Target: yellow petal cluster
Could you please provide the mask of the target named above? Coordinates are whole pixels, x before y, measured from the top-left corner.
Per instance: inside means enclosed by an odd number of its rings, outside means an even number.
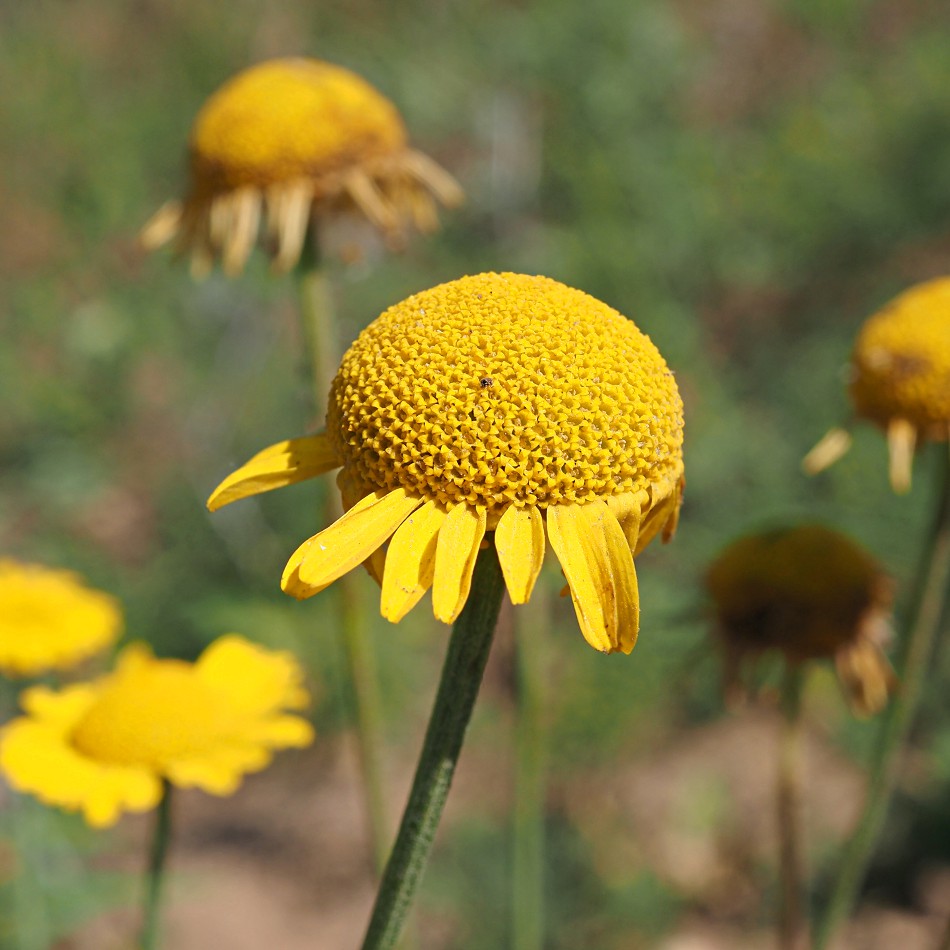
[[[115,598],[103,592],[87,587],[79,576],[72,572],[0,558],[0,673],[15,677],[36,676],[50,671],[68,669],[112,645],[122,633],[123,621],[121,607]]]
[[[817,523],[744,536],[727,547],[708,568],[706,582],[715,610],[717,630],[725,645],[732,666],[768,650],[779,650],[789,663],[798,664],[814,659],[834,658],[842,683],[856,712],[867,715],[882,709],[894,684],[893,675],[880,647],[888,632],[891,586],[883,571],[873,557],[844,535]]]
[[[326,433],[272,445],[226,479],[208,501],[210,508],[342,466],[338,481],[347,513],[336,523],[303,543],[287,562],[282,588],[298,598],[312,595],[363,562],[381,582],[383,616],[398,622],[431,587],[435,617],[451,623],[467,601],[476,554],[485,541],[494,542],[512,601],[528,601],[549,543],[565,572],[583,634],[599,651],[632,650],[639,626],[639,599],[633,559],[659,532],[667,539],[676,527],[683,481],[683,408],[673,375],[651,341],[621,314],[584,293],[545,277],[489,273],[459,279],[414,295],[386,311],[365,330],[346,353],[331,389]]]
[[[57,690],[37,686],[22,695],[25,715],[10,722],[0,736],[0,768],[13,788],[33,795],[47,804],[82,813],[91,826],[111,826],[124,811],[147,811],[160,800],[163,779],[181,787],[197,787],[213,794],[227,795],[235,792],[244,774],[266,768],[275,749],[307,746],[313,739],[312,727],[305,719],[288,711],[301,709],[309,702],[300,668],[291,655],[267,650],[234,634],[216,640],[195,663],[154,658],[143,645],[131,645],[121,654],[114,672],[97,680]]]
[[[408,222],[425,231],[437,228],[436,202],[451,206],[462,201],[462,191],[451,176],[423,154],[408,147],[405,127],[395,106],[359,76],[342,67],[312,59],[294,58],[265,61],[238,74],[212,95],[200,111],[192,129],[189,148],[190,190],[184,202],[169,202],[148,222],[141,236],[146,247],[156,247],[176,238],[179,250],[190,249],[194,269],[202,274],[220,255],[225,271],[236,274],[243,268],[265,216],[274,267],[283,272],[298,260],[312,215],[357,210],[386,235],[398,238]]]

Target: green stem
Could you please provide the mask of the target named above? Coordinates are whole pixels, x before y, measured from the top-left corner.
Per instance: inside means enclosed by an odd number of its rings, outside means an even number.
[[[829,901],[820,922],[815,946],[817,950],[826,948],[840,925],[851,912],[868,863],[885,820],[897,777],[900,755],[917,707],[924,675],[932,653],[932,647],[945,607],[950,576],[950,458],[945,447],[941,447],[941,463],[932,528],[925,550],[909,623],[909,633],[898,661],[901,689],[886,711],[871,764],[868,793],[860,821],[844,851]]]
[[[542,950],[544,935],[544,811],[545,733],[543,721],[543,659],[538,624],[526,624],[520,619],[531,615],[527,608],[515,613],[515,646],[517,673],[517,704],[514,826],[513,831],[512,950]],[[544,606],[543,591],[537,590],[534,599]]]
[[[808,942],[804,889],[805,878],[803,849],[801,764],[803,740],[802,698],[803,686],[802,669],[789,663],[786,667],[781,695],[782,721],[779,749],[779,763],[777,787],[777,805],[780,881],[780,909],[778,923],[779,950],[802,950]]]
[[[393,850],[383,875],[362,950],[391,950],[396,944],[429,855],[448,794],[466,730],[479,689],[492,641],[504,587],[502,575],[494,547],[488,547],[478,554],[469,598],[453,628],[436,697],[412,787]]]
[[[163,780],[162,795],[155,813],[155,820],[146,878],[143,908],[143,915],[140,944],[142,950],[155,950],[160,945],[158,940],[161,902],[165,880],[165,871],[171,828],[171,816],[172,786],[167,780]]]
[[[374,866],[378,872],[382,869],[388,849],[388,834],[380,759],[382,720],[377,670],[357,576],[348,573],[337,581],[340,610],[339,634],[345,658],[356,730],[358,751]],[[329,276],[320,265],[314,242],[311,265],[301,265],[298,269],[302,321],[311,359],[315,406],[318,418],[324,415],[337,360],[336,328]],[[340,516],[339,502],[331,491],[327,496],[325,521],[330,524]]]

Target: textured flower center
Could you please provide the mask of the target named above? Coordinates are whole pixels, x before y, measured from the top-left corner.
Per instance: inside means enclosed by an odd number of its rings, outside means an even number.
[[[368,489],[402,487],[412,494],[450,504],[465,502],[496,514],[513,504],[517,506],[579,503],[677,480],[682,473],[682,406],[673,377],[653,343],[622,315],[588,295],[547,278],[508,274],[483,274],[454,281],[413,296],[386,311],[363,332],[344,357],[331,394],[327,428],[347,471]]]
[[[223,733],[225,724],[218,693],[195,676],[190,665],[179,661],[151,661],[148,665],[114,677],[110,680],[77,726],[72,738],[73,744],[83,753],[97,760],[125,765],[143,765],[157,770],[167,763],[195,757],[215,745]]]
[[[854,375],[851,390],[856,407],[861,414],[883,425],[895,418],[905,419],[926,433],[945,438],[950,419],[950,278],[942,278],[915,287],[900,296],[889,306],[866,322],[857,340],[853,359]]]
[[[191,134],[191,151],[194,176],[199,188],[215,191],[250,185],[260,187],[297,178],[319,178],[354,164],[381,158],[404,146],[407,134],[395,106],[362,79],[346,69],[311,59],[283,59],[263,63],[237,75],[210,98],[197,117]]]

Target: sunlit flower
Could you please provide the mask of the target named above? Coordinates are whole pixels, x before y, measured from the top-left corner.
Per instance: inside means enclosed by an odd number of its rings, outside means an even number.
[[[914,286],[902,294],[866,322],[857,339],[852,359],[851,397],[856,413],[881,427],[888,435],[890,480],[895,491],[906,492],[910,487],[913,454],[916,446],[925,441],[946,441],[950,435],[950,278],[940,278]],[[850,436],[844,429],[832,429],[807,456],[804,463],[807,472],[818,472],[840,458],[850,446]]]
[[[112,645],[121,634],[123,623],[120,604],[108,594],[87,587],[79,576],[69,571],[0,558],[0,672],[8,676],[27,677],[72,667]]]
[[[310,597],[364,561],[382,585],[381,613],[398,622],[431,587],[435,617],[451,623],[467,600],[475,559],[487,532],[492,534],[512,602],[528,602],[549,542],[566,576],[582,631],[592,646],[604,652],[632,651],[638,631],[639,600],[633,559],[659,532],[669,539],[676,526],[683,482],[682,405],[673,376],[652,342],[621,314],[584,293],[547,278],[508,274],[483,274],[453,281],[417,294],[387,310],[362,333],[344,357],[330,394],[326,431],[266,448],[223,482],[208,501],[211,508],[343,467],[337,479],[346,513],[338,522],[303,543],[290,559],[282,577],[282,589],[299,598]]]
[[[820,525],[805,525],[745,536],[729,545],[710,566],[706,581],[715,608],[716,628],[726,651],[728,688],[736,690],[742,662],[772,650],[782,653],[787,663],[801,664],[814,659],[834,658],[840,682],[855,713],[868,716],[883,708],[895,684],[894,674],[881,648],[890,637],[891,582],[870,554],[842,534]]]
[[[456,181],[430,158],[408,147],[406,129],[394,105],[360,77],[341,67],[312,59],[294,58],[266,61],[239,73],[212,95],[197,116],[190,137],[190,189],[184,202],[172,201],[163,206],[142,230],[145,247],[156,248],[174,239],[179,250],[190,250],[194,272],[205,273],[220,255],[225,272],[240,273],[254,245],[263,215],[274,269],[284,272],[297,263],[312,217],[355,209],[389,238],[398,239],[410,223],[424,232],[437,228],[437,202],[450,207],[461,202],[463,195]]]
[[[123,651],[113,672],[94,681],[55,690],[34,686],[20,698],[26,715],[9,722],[0,736],[0,768],[13,788],[34,795],[44,803],[82,814],[92,826],[111,826],[124,811],[146,811],[159,804],[163,779],[181,787],[196,787],[219,796],[236,791],[244,774],[266,768],[274,749],[305,746],[313,740],[312,726],[304,719],[286,711],[302,709],[308,701],[299,666],[289,654],[270,651],[232,634],[215,640],[195,663],[153,657],[146,647],[136,643]]]

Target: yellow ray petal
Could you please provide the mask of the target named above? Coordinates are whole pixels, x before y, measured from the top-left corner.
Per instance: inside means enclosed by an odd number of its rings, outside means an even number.
[[[344,513],[348,512],[354,505],[371,494],[372,490],[354,476],[352,472],[345,468],[341,468],[336,479],[341,498],[341,503]],[[378,586],[382,587],[386,553],[381,546],[375,551],[363,563],[363,567]]]
[[[437,542],[439,531],[446,517],[446,512],[433,501],[429,501],[408,517],[397,530],[390,542],[386,557],[382,583],[381,612],[384,617],[392,622],[398,622],[411,610],[433,583]]]
[[[841,428],[833,428],[807,453],[801,463],[804,472],[809,475],[815,475],[829,467],[845,455],[851,446],[852,438],[849,432]]]
[[[891,419],[887,429],[887,438],[889,453],[889,474],[891,485],[894,491],[901,494],[908,492],[911,486],[911,477],[913,457],[916,440],[916,430],[912,423],[905,419]]]
[[[169,201],[162,206],[149,220],[143,227],[139,235],[139,239],[143,247],[148,250],[153,250],[167,243],[177,236],[181,228],[182,216],[182,204],[178,201]]]
[[[282,575],[281,586],[286,593],[301,599],[312,596],[361,563],[380,547],[408,516],[424,502],[421,498],[410,497],[400,488],[383,495],[371,494],[356,504],[334,524],[303,543],[291,557]]]
[[[495,531],[495,543],[501,567],[512,603],[521,604],[528,602],[542,565],[545,549],[544,526],[540,511],[534,506],[519,508],[511,506],[502,514]]]
[[[643,510],[649,503],[649,494],[643,489],[636,492],[610,496],[606,499],[606,504],[619,523],[623,531],[632,552],[636,552],[643,519]]]
[[[582,634],[594,648],[608,653],[620,650],[628,654],[635,646],[639,625],[639,598],[633,558],[621,527],[606,505],[599,500],[585,505],[557,505],[547,509],[548,537],[567,578]]]
[[[220,483],[207,502],[208,510],[213,511],[237,500],[318,476],[340,465],[325,432],[280,442],[261,451]]]
[[[469,594],[473,569],[480,545],[486,530],[486,509],[460,504],[449,510],[438,535],[433,583],[433,610],[437,619],[447,623],[453,622],[461,611]]]

